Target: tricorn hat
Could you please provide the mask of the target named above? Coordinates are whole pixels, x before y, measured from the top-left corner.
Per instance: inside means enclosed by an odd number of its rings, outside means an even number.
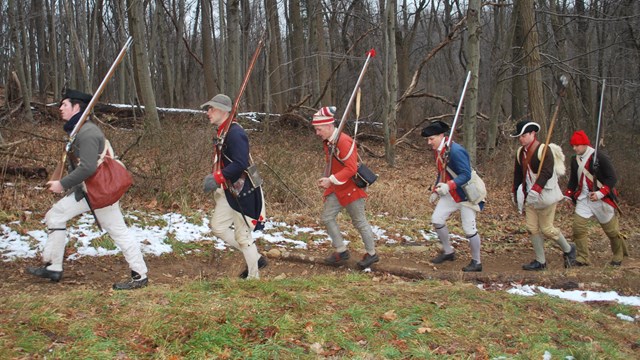
[[[437,120],[435,121],[434,121],[422,130],[421,135],[424,137],[430,137],[430,136],[442,134],[446,132],[450,129],[449,125],[442,121],[438,120]]]
[[[517,123],[515,131],[509,136],[514,137],[518,137],[526,133],[534,131],[537,132],[541,131],[540,130],[540,125],[528,119],[524,119]]]
[[[226,95],[222,94],[217,94],[212,99],[201,105],[201,108],[205,110],[209,107],[213,107],[227,112],[230,112],[232,108],[232,102],[230,98]]]

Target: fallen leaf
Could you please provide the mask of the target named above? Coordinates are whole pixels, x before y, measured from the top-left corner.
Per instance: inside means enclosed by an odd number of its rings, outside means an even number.
[[[311,344],[309,348],[315,353],[319,355],[321,355],[324,351],[322,345],[316,342],[316,343]]]
[[[428,327],[421,327],[417,329],[417,332],[418,334],[431,333],[432,329]]]
[[[388,321],[392,321],[397,319],[397,315],[395,312],[395,310],[389,310],[382,315],[382,319]]]

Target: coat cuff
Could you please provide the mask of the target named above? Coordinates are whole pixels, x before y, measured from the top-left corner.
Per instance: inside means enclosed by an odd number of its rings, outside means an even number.
[[[447,185],[449,186],[450,191],[452,191],[456,189],[457,188],[457,184],[452,180],[448,180],[450,181],[447,181]]]
[[[542,191],[542,187],[538,184],[534,184],[532,188],[530,189],[533,191],[538,192],[536,193],[541,193]]]
[[[333,175],[332,174],[329,178],[332,184],[337,185],[342,185],[346,183],[346,181],[342,182],[341,182]]]
[[[226,182],[226,180],[224,176],[220,170],[217,171],[213,173],[215,181],[220,185],[225,184]]]
[[[604,185],[598,190],[604,195],[602,196],[607,196],[610,192],[610,188],[606,185]]]

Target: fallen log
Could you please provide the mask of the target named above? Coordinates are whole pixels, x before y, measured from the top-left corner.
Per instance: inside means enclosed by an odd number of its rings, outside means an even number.
[[[45,167],[33,167],[11,166],[7,166],[2,169],[2,173],[6,175],[13,175],[22,176],[26,178],[33,179],[48,179],[48,173]]]

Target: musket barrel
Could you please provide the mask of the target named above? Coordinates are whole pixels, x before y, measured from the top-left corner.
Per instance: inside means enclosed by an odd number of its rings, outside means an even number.
[[[602,85],[600,101],[597,128],[595,142],[594,163],[595,164],[597,164],[597,155],[599,146],[600,138],[600,134],[602,118],[603,109],[604,97],[606,82],[606,78],[605,78]]]
[[[72,142],[80,129],[88,117],[93,108],[97,102],[107,84],[115,72],[116,69],[124,57],[128,49],[133,42],[133,38],[130,36],[127,40],[105,76],[97,89],[93,95],[91,100],[85,109],[80,119],[69,136],[70,142]]]
[[[456,111],[453,122],[451,126],[451,130],[447,142],[447,147],[449,147],[452,140],[453,135],[457,121],[459,117],[463,103],[466,91],[467,88],[471,78],[471,71],[468,71],[468,74],[466,78],[460,98]]]
[[[367,57],[364,64],[353,91],[343,113],[343,115],[338,127],[338,132],[337,130],[336,136],[340,137],[339,136],[345,126],[346,120],[354,101],[356,97],[357,92],[363,79],[369,64],[371,57],[375,56],[375,52],[372,48],[367,54]],[[334,141],[338,140],[337,139],[331,139]]]

